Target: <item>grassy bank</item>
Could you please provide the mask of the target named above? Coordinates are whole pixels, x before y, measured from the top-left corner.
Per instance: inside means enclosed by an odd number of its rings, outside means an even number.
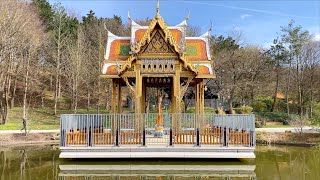
[[[60,121],[59,123],[60,114],[73,114],[73,111],[65,109],[63,110],[58,110],[57,115],[53,115],[53,110],[49,108],[35,108],[33,109],[29,109],[28,114],[27,124],[27,128],[33,130],[42,130],[59,129],[59,127]],[[22,128],[23,127],[22,122],[22,108],[18,107],[9,110],[7,123],[4,125],[0,125],[0,130],[18,130]],[[77,114],[93,114],[97,113],[97,109],[90,109],[88,112],[87,109],[79,109],[78,111],[77,109]],[[105,110],[101,110],[100,113],[107,113],[107,111]]]
[[[305,133],[301,134],[297,133],[283,133],[275,132],[277,133],[263,132],[256,132],[256,140],[257,144],[282,144],[291,145],[308,146],[312,146],[319,145],[320,143],[320,133]]]

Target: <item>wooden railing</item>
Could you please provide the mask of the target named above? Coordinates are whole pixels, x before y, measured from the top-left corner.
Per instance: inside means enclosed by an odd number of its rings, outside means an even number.
[[[69,114],[61,115],[60,131],[61,130],[60,146],[64,147],[71,146],[110,146],[133,145],[143,146],[154,145],[163,145],[167,146],[182,145],[206,146],[207,145],[234,146],[245,146],[250,147],[255,146],[255,132],[254,123],[255,119],[254,115],[234,115],[194,114],[180,113],[182,114],[165,113],[161,115],[163,122],[162,127],[163,131],[160,137],[155,135],[156,131],[158,114],[148,113],[144,114],[102,114],[96,115],[92,114],[84,115]]]

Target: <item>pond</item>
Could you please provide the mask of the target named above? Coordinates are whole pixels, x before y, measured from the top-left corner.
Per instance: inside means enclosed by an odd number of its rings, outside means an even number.
[[[319,179],[320,175],[320,150],[313,148],[285,146],[258,146],[256,149],[256,160],[234,160],[230,159],[216,160],[198,160],[194,161],[182,159],[178,161],[174,160],[124,160],[118,161],[105,159],[96,161],[88,160],[62,160],[58,158],[60,152],[53,146],[30,146],[28,147],[0,148],[0,180],[15,180],[22,179],[33,180],[37,179],[46,180],[57,179],[61,180],[76,179],[116,179],[120,180],[125,179],[190,179],[262,179],[266,180],[283,179],[307,179],[305,180]]]

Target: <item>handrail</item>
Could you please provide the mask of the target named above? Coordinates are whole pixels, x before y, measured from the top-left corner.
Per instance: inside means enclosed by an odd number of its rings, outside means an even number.
[[[118,146],[127,144],[134,145],[146,145],[159,144],[168,146],[182,144],[189,144],[198,146],[205,145],[219,145],[224,146],[235,145],[248,146],[250,147],[255,146],[255,116],[252,114],[220,115],[207,113],[203,114],[185,113],[163,113],[161,116],[163,122],[160,135],[156,132],[158,113],[123,113],[121,114],[62,114],[60,120],[60,132],[61,130],[60,146],[64,147],[69,146],[84,146],[88,147],[101,145],[106,146]]]

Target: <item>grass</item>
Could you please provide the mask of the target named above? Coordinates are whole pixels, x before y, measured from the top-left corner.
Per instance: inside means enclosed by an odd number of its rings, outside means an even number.
[[[53,110],[49,108],[35,108],[33,109],[29,109],[27,117],[27,128],[31,130],[45,130],[58,129],[60,128],[60,124],[59,117],[60,119],[60,114],[73,114],[73,111],[65,109],[57,111],[57,116],[53,115]],[[23,125],[22,124],[22,112],[23,112],[21,107],[16,107],[14,108],[9,110],[7,123],[4,125],[0,125],[0,130],[18,130],[22,129]],[[97,110],[95,109],[89,109],[89,111],[86,110],[88,109],[79,109],[78,111],[77,109],[77,114],[97,114]],[[107,111],[105,110],[100,110],[100,113],[107,113]]]
[[[278,144],[278,143],[285,144],[305,144],[309,143],[318,144],[320,143],[320,133],[301,133],[303,134],[295,133],[278,133],[260,132],[256,132],[256,139],[257,143],[267,144],[271,143]]]
[[[261,128],[293,128],[296,126],[288,125],[265,125]]]

